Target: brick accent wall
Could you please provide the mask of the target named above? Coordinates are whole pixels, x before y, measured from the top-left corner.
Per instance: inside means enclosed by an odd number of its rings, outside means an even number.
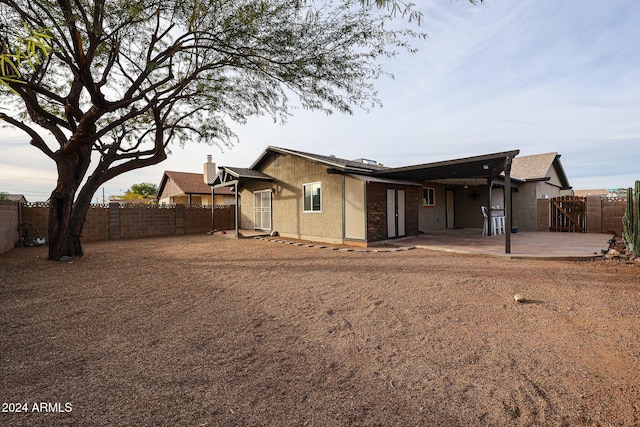
[[[387,226],[386,203],[386,187],[378,184],[369,183],[366,187],[367,222],[367,241],[377,241],[387,239]]]
[[[387,189],[401,189],[405,190],[405,207],[406,211],[405,232],[406,236],[418,235],[420,199],[420,187],[394,185],[379,183],[368,183],[366,187],[367,221],[367,240],[370,242],[384,240],[388,239],[387,230]]]
[[[163,206],[135,205],[122,206],[116,203],[108,205],[93,205],[88,212],[82,235],[82,242],[168,236],[186,234],[206,233],[211,230],[211,206],[194,206],[176,205],[167,207]],[[18,208],[22,211],[22,222],[31,224],[37,228],[44,237],[48,236],[48,222],[49,206],[45,203],[20,205],[14,202],[0,201],[0,254],[14,247],[19,238],[18,228],[19,220]],[[229,206],[215,206],[215,226],[217,230],[235,229],[235,206]]]
[[[0,201],[0,254],[5,252],[14,247],[20,237],[19,231],[18,231],[20,212],[20,207],[19,203],[10,201]]]

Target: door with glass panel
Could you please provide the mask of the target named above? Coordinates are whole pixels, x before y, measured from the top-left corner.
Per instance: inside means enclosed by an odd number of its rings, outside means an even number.
[[[254,229],[271,231],[271,223],[272,219],[271,214],[271,197],[272,193],[271,190],[254,191]]]

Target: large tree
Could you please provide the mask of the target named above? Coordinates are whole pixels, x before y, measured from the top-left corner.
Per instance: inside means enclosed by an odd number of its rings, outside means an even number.
[[[388,28],[388,20],[399,13],[413,19],[420,16],[403,2],[393,0],[137,0],[0,0],[0,95],[6,108],[0,112],[1,119],[27,133],[31,144],[55,162],[59,178],[50,198],[49,231],[49,259],[57,259],[66,255],[83,255],[80,237],[93,194],[103,184],[117,175],[164,161],[170,143],[186,144],[193,141],[230,147],[236,139],[229,123],[245,123],[249,116],[267,114],[278,120],[286,119],[294,102],[310,110],[351,112],[353,108],[368,108],[378,103],[372,82],[383,73],[379,59],[394,56],[397,50],[411,50],[406,42],[415,32]]]

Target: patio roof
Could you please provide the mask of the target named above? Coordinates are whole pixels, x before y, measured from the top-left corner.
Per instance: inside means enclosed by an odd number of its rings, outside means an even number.
[[[256,170],[246,168],[242,168],[221,166],[220,171],[209,185],[213,186],[213,188],[216,188],[239,184],[247,180],[254,180],[273,181],[275,178]]]
[[[490,180],[498,178],[504,170],[507,159],[512,159],[519,154],[519,150],[508,151],[477,156],[451,160],[394,168],[388,168],[380,170],[374,172],[374,176],[415,181],[428,181],[448,179],[461,179],[484,178]]]

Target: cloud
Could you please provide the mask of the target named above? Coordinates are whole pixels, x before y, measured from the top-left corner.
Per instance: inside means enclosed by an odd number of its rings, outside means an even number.
[[[143,181],[159,182],[163,170],[200,171],[208,153],[219,165],[248,167],[268,144],[348,158],[369,157],[391,166],[423,163],[520,148],[522,155],[558,151],[574,188],[627,186],[632,183],[631,176],[640,174],[634,153],[640,141],[640,56],[636,51],[640,41],[640,2],[633,0],[562,2],[555,0],[491,0],[475,7],[464,0],[446,1],[416,1],[416,8],[425,14],[421,30],[428,32],[428,39],[412,41],[419,51],[416,55],[401,54],[385,63],[396,79],[382,78],[375,83],[384,107],[367,113],[358,111],[352,116],[297,111],[284,127],[266,118],[252,118],[246,126],[235,126],[241,143],[224,153],[215,148],[196,144],[184,148],[172,147],[173,153],[163,164],[129,173],[107,184],[107,192],[117,192]],[[27,189],[30,176],[51,162],[31,146],[19,147],[3,134],[0,138],[0,171],[6,166],[37,165],[27,171],[14,169]]]

